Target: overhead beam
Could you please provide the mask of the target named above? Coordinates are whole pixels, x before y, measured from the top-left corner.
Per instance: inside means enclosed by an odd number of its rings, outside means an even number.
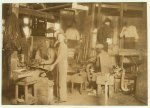
[[[19,11],[20,14],[32,15],[30,16],[40,17],[48,19],[54,19],[54,16],[52,14],[48,14],[48,13],[35,10],[26,8],[21,8],[20,6]]]
[[[132,10],[139,11],[143,11],[143,7],[131,6],[133,7],[126,5],[128,4],[124,4],[123,8],[122,6],[123,10]],[[109,4],[102,4],[101,7],[104,8],[110,8],[119,9],[120,7],[120,5],[116,4],[115,5]]]
[[[128,5],[126,9],[123,10],[128,10],[139,11],[143,11],[144,7],[132,7],[134,6],[130,7]]]
[[[114,5],[106,4],[102,4],[101,7],[104,8],[120,8],[120,5]]]
[[[39,9],[39,11],[46,11],[54,9],[63,8],[70,6],[72,6],[72,4],[63,4],[65,5],[60,5],[47,8],[43,9]]]

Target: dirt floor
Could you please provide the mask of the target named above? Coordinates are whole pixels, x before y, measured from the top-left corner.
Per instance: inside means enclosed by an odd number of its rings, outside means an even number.
[[[74,90],[73,93],[70,93],[69,91],[68,96],[68,101],[63,103],[54,103],[54,105],[58,105],[56,104],[61,105],[103,105],[101,106],[105,105],[104,102],[104,95],[100,95],[99,97],[97,96],[88,95],[88,92],[87,91],[83,91],[81,95],[78,90]],[[136,106],[144,106],[145,104],[137,100],[136,99],[134,96],[130,95],[126,95],[120,92],[116,93],[111,97],[108,100],[108,104],[106,105],[113,106],[128,106],[130,105],[133,106],[131,105]],[[3,96],[2,99],[2,104],[5,105],[10,105],[11,103],[7,96]]]
[[[87,95],[89,94],[85,91],[81,94],[77,91],[75,89],[73,93],[69,93],[68,96],[68,101],[63,103],[59,103],[59,105],[103,105],[101,106],[105,105],[104,102],[104,95],[102,95],[98,97],[99,96],[95,96]],[[112,106],[110,105],[115,106],[127,106],[125,105],[129,106],[130,105],[141,106],[145,105],[145,104],[137,100],[136,99],[135,97],[130,95],[126,95],[120,92],[116,93],[111,97],[108,100],[108,104],[106,105]]]

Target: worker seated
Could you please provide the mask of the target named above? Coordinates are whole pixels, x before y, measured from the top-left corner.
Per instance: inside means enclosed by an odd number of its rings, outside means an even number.
[[[109,79],[109,78],[111,71],[112,73],[113,65],[115,65],[115,63],[113,59],[114,58],[110,58],[112,57],[103,49],[105,47],[101,44],[97,44],[96,46],[96,50],[97,54],[95,58],[92,60],[94,60],[95,72],[98,74],[95,74],[95,80],[98,87],[97,86],[97,91],[99,94],[99,88],[104,85],[105,85],[105,82],[110,80]],[[113,81],[110,82],[113,83]],[[103,87],[102,90],[103,92]]]
[[[48,40],[44,40],[46,41],[43,41],[42,45],[37,51],[35,57],[36,60],[38,60],[39,64],[42,64],[40,65],[45,64],[52,64],[54,61],[55,55],[55,51],[54,50],[50,45],[49,41]]]
[[[51,46],[48,40],[44,40],[41,47],[37,50],[35,57],[35,59],[38,63],[39,67],[44,69],[48,71],[49,71],[50,66],[54,61],[56,57],[55,51],[52,47],[52,44]],[[52,75],[47,75],[50,77],[52,77]],[[49,72],[48,74],[50,74]]]

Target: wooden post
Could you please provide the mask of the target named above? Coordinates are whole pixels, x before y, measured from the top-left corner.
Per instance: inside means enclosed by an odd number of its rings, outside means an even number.
[[[102,94],[102,89],[100,84],[98,84],[97,87],[97,96],[101,96],[99,95]]]
[[[94,23],[95,19],[94,21],[95,17],[95,4],[93,4],[92,7],[92,12],[91,25],[91,29],[92,31],[94,27]]]
[[[19,3],[14,3],[16,4],[12,4],[12,12],[16,14],[15,15],[17,16],[18,19],[19,15]]]
[[[35,101],[34,103],[36,106],[37,102],[37,83],[36,85],[37,82],[33,84],[34,94],[33,94],[36,100]]]
[[[73,93],[74,86],[74,82],[71,82],[71,93]]]
[[[29,86],[25,85],[25,92],[24,90],[25,94],[25,102],[27,105],[28,101],[28,87]]]
[[[8,87],[9,88],[12,83],[11,80],[12,70],[13,66],[11,65],[12,63],[11,64],[12,58],[12,54],[15,52],[13,52],[9,55],[8,56],[8,65],[7,63],[8,69],[8,74],[9,72],[8,79],[8,85],[7,83]],[[17,17],[18,18],[19,13],[18,15],[19,4],[11,4],[10,7],[10,11],[11,9],[10,13],[13,13],[11,12],[15,13],[15,14]],[[15,23],[15,22],[14,21],[14,23]],[[7,49],[6,48],[6,50],[7,50]]]
[[[105,105],[109,104],[108,103],[108,82],[106,82],[105,85]]]
[[[124,11],[123,7],[124,7],[123,3],[121,3],[120,10],[120,27],[124,26],[123,25],[123,9]]]
[[[99,28],[101,23],[101,4],[99,2],[98,7],[98,17],[97,15],[98,23],[97,21],[98,25],[97,28]]]
[[[120,23],[119,28],[120,26],[119,35],[121,31],[121,30],[123,26],[123,11],[124,9],[123,8],[124,6],[122,2],[120,5]],[[124,48],[122,47],[123,43],[123,39],[119,39],[121,40],[119,41],[119,45],[120,43],[119,48]],[[119,37],[120,38],[120,35]]]
[[[87,53],[88,51],[87,55],[87,59],[89,57],[91,50],[91,40],[92,32],[94,28],[95,24],[94,26],[95,22],[94,24],[95,18],[95,4],[96,3],[92,4],[92,10],[91,23],[91,27],[88,39],[88,46],[87,51],[88,49]]]
[[[36,96],[37,98],[37,94],[36,90],[37,92],[36,88],[36,84],[37,83],[33,84],[34,94],[33,92],[35,98]]]
[[[80,94],[82,94],[82,83],[80,83]]]
[[[19,93],[18,89],[18,85],[16,83],[15,88],[15,98],[17,101],[18,97],[18,91]]]

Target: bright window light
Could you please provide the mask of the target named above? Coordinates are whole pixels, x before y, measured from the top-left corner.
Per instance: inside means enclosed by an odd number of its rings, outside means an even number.
[[[57,30],[61,29],[60,28],[60,24],[59,23],[55,23],[54,29]]]
[[[23,27],[23,29],[24,33],[27,38],[30,36],[30,28],[27,26]]]
[[[107,42],[109,46],[110,45],[112,44],[112,39],[111,38],[107,38]]]
[[[29,23],[30,22],[28,17],[24,17],[23,20],[24,24],[28,25]]]

